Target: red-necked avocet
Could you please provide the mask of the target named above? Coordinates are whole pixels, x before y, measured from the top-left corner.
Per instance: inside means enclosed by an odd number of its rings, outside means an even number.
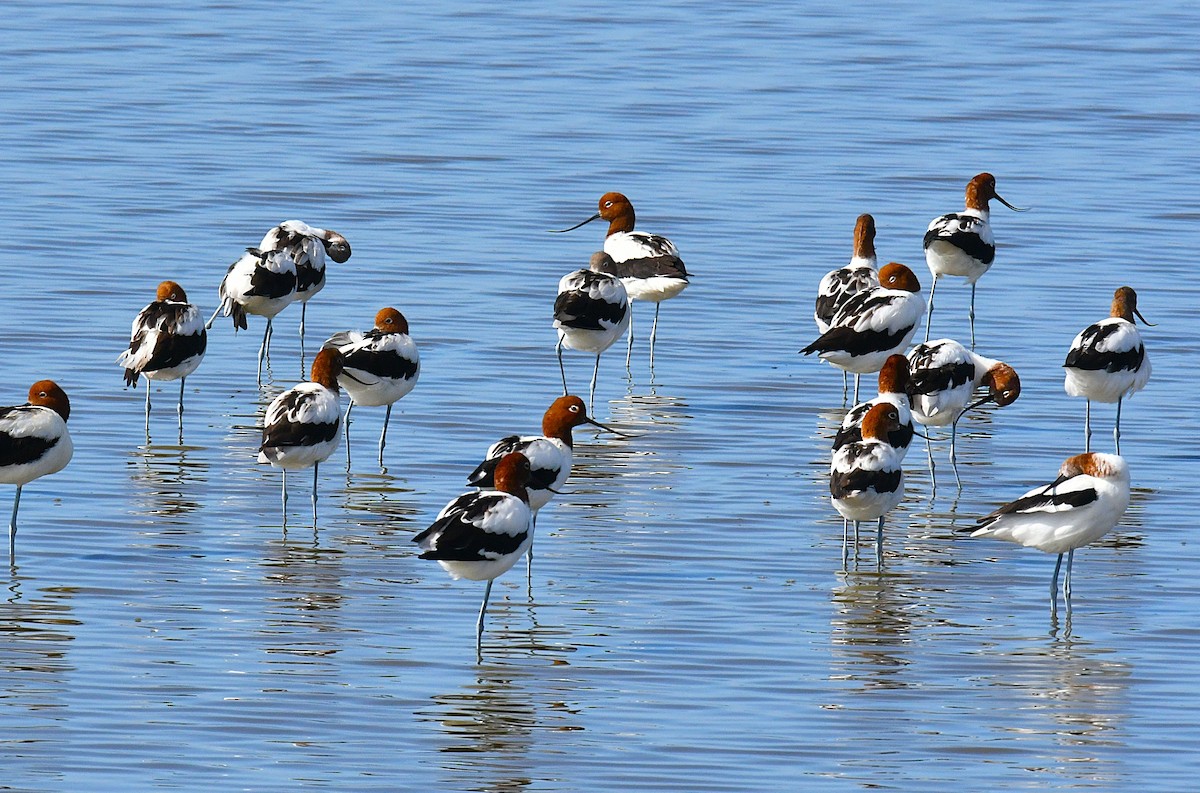
[[[468,475],[467,484],[479,488],[493,487],[495,469],[502,459],[513,452],[520,452],[528,458],[531,468],[531,477],[528,484],[529,502],[535,524],[538,511],[547,504],[565,483],[571,472],[573,456],[572,428],[586,423],[620,435],[617,431],[589,417],[582,399],[573,395],[565,395],[556,399],[546,411],[542,421],[542,435],[532,436],[511,435],[501,439],[489,447],[482,462]],[[526,576],[531,576],[531,553]]]
[[[494,580],[507,571],[531,548],[534,532],[527,488],[531,473],[530,461],[521,452],[511,452],[496,463],[490,486],[486,489],[464,493],[445,505],[430,527],[413,537],[423,551],[418,558],[436,560],[454,579],[487,580],[477,622],[477,659],[481,658],[481,644],[484,616]]]
[[[911,411],[911,398],[908,393],[909,377],[909,364],[905,355],[895,354],[887,359],[879,372],[878,383],[879,395],[873,399],[855,406],[844,416],[842,424],[835,436],[832,448],[835,452],[843,446],[862,440],[861,423],[868,411],[879,404],[892,404],[898,409],[899,427],[890,433],[886,439],[890,445],[897,449],[901,459],[906,455],[914,433]]]
[[[847,561],[848,521],[854,522],[856,548],[860,522],[867,520],[878,520],[876,543],[877,564],[882,565],[884,516],[902,501],[904,493],[904,481],[900,452],[888,442],[888,436],[900,428],[900,416],[897,407],[889,403],[881,403],[871,408],[862,420],[862,440],[845,445],[833,453],[830,471],[830,491],[832,504],[843,518],[843,567]]]
[[[1062,586],[1068,610],[1071,603],[1071,581],[1074,550],[1098,540],[1116,526],[1128,506],[1130,495],[1130,477],[1126,462],[1121,456],[1101,453],[1084,453],[1068,458],[1061,466],[1058,477],[1050,483],[1036,488],[979,520],[971,535],[989,537],[1016,543],[1058,555],[1050,590],[1052,609],[1056,606],[1058,577],[1065,553],[1068,566]]]
[[[333,453],[339,441],[340,411],[338,380],[343,365],[341,353],[334,349],[324,349],[316,355],[311,368],[311,381],[299,384],[279,394],[271,403],[266,411],[258,461],[279,467],[283,473],[282,495],[284,528],[287,523],[287,499],[286,474],[289,469],[313,468],[313,482],[312,501],[314,529],[317,521],[317,485],[319,464]]]
[[[995,243],[989,223],[989,202],[992,197],[1016,212],[1027,211],[1010,204],[997,193],[995,177],[989,173],[979,173],[968,183],[965,193],[965,210],[942,215],[931,221],[925,234],[923,242],[927,264],[934,278],[930,293],[925,339],[929,338],[937,279],[945,275],[965,277],[971,286],[971,300],[969,314],[972,349],[975,345],[974,310],[976,283],[991,266],[995,256]]]
[[[814,318],[820,334],[828,331],[837,312],[854,294],[879,285],[875,244],[876,229],[873,215],[861,214],[855,224],[853,254],[848,265],[826,273],[821,279],[815,304]],[[843,369],[843,405],[847,397],[848,389],[848,373]],[[862,375],[856,375],[856,394],[857,390],[857,379]]]
[[[219,288],[219,306],[205,326],[210,329],[217,316],[222,313],[232,318],[235,330],[248,328],[247,315],[252,314],[266,317],[266,325],[258,356],[257,378],[260,385],[264,358],[269,358],[269,345],[272,332],[273,318],[295,299],[297,276],[295,263],[290,257],[280,251],[264,251],[258,248],[247,248],[246,253],[230,266]]]
[[[70,403],[64,391],[52,380],[41,380],[30,386],[27,405],[0,408],[0,483],[17,485],[9,528],[10,562],[14,555],[18,508],[23,486],[36,479],[60,471],[72,459],[73,445],[66,423],[70,414]]]
[[[267,231],[258,248],[264,251],[279,251],[292,260],[295,265],[297,279],[294,299],[302,303],[299,333],[303,344],[307,301],[324,288],[326,280],[325,254],[338,264],[343,263],[351,257],[351,248],[345,237],[335,231],[314,227],[298,220],[288,220]]]
[[[146,431],[148,437],[151,404],[150,387],[152,380],[180,380],[178,411],[180,438],[182,433],[184,385],[187,376],[194,372],[199,365],[206,349],[207,339],[206,329],[198,308],[189,302],[183,289],[176,282],[167,280],[159,284],[155,300],[140,311],[133,322],[129,348],[118,357],[116,363],[125,368],[124,377],[127,386],[136,386],[139,375],[146,378]]]
[[[587,219],[561,232],[570,231],[598,219],[608,220],[609,226],[603,248],[615,263],[613,269],[607,271],[620,277],[626,288],[630,301],[646,301],[655,303],[656,307],[650,338],[650,364],[653,368],[657,324],[661,302],[674,297],[684,290],[689,282],[689,277],[676,246],[668,239],[662,236],[635,230],[635,211],[629,199],[620,192],[608,192],[599,199],[599,211]],[[632,309],[631,304],[628,335],[627,366],[629,365],[633,342]]]
[[[343,357],[343,369],[338,381],[351,397],[344,418],[345,423],[347,470],[350,466],[350,415],[353,406],[386,406],[385,419],[379,442],[379,466],[383,468],[383,455],[392,405],[411,391],[416,384],[420,371],[420,361],[417,346],[410,336],[408,323],[401,311],[387,306],[376,313],[373,329],[366,332],[352,331],[339,332],[325,342],[325,347],[339,350]]]
[[[595,390],[601,354],[609,348],[627,329],[630,321],[630,308],[626,287],[614,273],[614,263],[609,255],[601,251],[592,255],[589,268],[575,271],[561,277],[554,306],[554,327],[559,335],[556,349],[562,377],[564,395],[569,393],[562,357],[562,347],[593,353],[596,355],[589,400],[589,411],[593,411]]]
[[[1114,294],[1110,317],[1087,327],[1075,337],[1063,365],[1066,371],[1064,388],[1069,396],[1083,396],[1087,401],[1085,411],[1085,451],[1090,451],[1090,401],[1117,403],[1114,441],[1119,455],[1121,403],[1124,397],[1144,388],[1151,374],[1151,365],[1140,334],[1134,323],[1135,316],[1145,324],[1150,325],[1137,309],[1137,294],[1132,288],[1123,285]]]
[[[919,283],[910,269],[902,264],[891,262],[879,271],[880,286],[863,290],[852,296],[836,314],[831,328],[800,352],[806,355],[816,351],[821,358],[846,371],[858,374],[878,372],[889,356],[904,352],[916,331],[924,309]],[[855,402],[859,399],[856,379]]]
[[[909,392],[912,398],[912,417],[925,426],[951,426],[950,459],[956,480],[961,485],[956,463],[956,430],[959,419],[968,410],[991,401],[1004,408],[1019,397],[1021,391],[1020,378],[1010,365],[975,353],[956,341],[949,339],[939,339],[917,345],[908,354],[910,368]],[[971,404],[971,397],[980,385],[988,387],[988,394]],[[933,462],[930,450],[931,487],[933,476]]]

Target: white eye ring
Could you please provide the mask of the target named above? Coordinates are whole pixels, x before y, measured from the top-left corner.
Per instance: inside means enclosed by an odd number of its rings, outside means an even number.
[[[573,413],[578,413],[579,411],[579,407],[575,405],[573,405],[568,409]]]

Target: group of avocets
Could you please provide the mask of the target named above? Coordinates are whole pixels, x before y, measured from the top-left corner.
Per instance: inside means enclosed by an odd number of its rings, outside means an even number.
[[[634,230],[635,214],[629,199],[615,191],[601,197],[598,212],[572,229],[599,218],[610,222],[602,251],[593,255],[590,268],[563,276],[553,311],[564,394],[546,410],[540,435],[506,437],[492,445],[466,482],[475,489],[449,502],[430,527],[413,538],[422,548],[421,558],[437,560],[453,577],[488,581],[477,627],[477,650],[492,581],[524,555],[530,558],[537,513],[563,485],[572,470],[572,429],[586,422],[617,433],[591,418],[581,398],[568,394],[562,347],[596,353],[591,389],[593,400],[600,355],[628,330],[627,366],[632,352],[632,301],[640,300],[657,304],[650,338],[651,366],[660,303],[679,294],[688,284],[688,273],[674,245],[664,237]],[[271,229],[228,268],[219,288],[219,307],[206,324],[178,282],[162,281],[153,300],[134,319],[129,347],[118,358],[127,386],[146,379],[145,421],[149,439],[152,381],[179,381],[178,424],[182,444],[185,380],[199,367],[206,349],[208,332],[219,313],[231,317],[235,329],[247,329],[249,314],[267,319],[258,356],[258,380],[269,354],[274,318],[293,302],[301,302],[300,336],[303,346],[306,302],[326,286],[326,257],[341,264],[352,256],[348,240],[338,233],[291,219]],[[311,378],[277,395],[265,411],[258,460],[282,469],[283,526],[287,525],[287,471],[313,468],[312,511],[316,528],[319,466],[336,451],[343,422],[350,468],[349,417],[354,406],[387,406],[378,449],[381,468],[392,405],[415,387],[421,363],[404,314],[389,306],[378,311],[373,328],[365,332],[345,331],[330,336],[312,362]],[[9,529],[10,559],[14,553],[21,488],[31,480],[62,470],[74,452],[66,423],[71,409],[66,394],[54,383],[45,379],[31,386],[27,405],[0,409],[0,482],[18,485]],[[339,389],[347,390],[351,400],[343,418]]]
[[[1010,364],[975,353],[975,285],[995,260],[995,245],[989,222],[989,201],[993,198],[1020,212],[997,194],[995,177],[983,172],[968,182],[964,210],[936,217],[928,226],[923,242],[927,265],[934,279],[927,311],[916,275],[906,266],[893,262],[876,270],[875,219],[866,213],[857,219],[851,263],[824,276],[819,283],[814,316],[821,335],[800,352],[814,353],[843,371],[843,400],[848,386],[847,373],[855,373],[855,402],[860,375],[878,372],[879,396],[850,409],[834,439],[829,481],[832,504],[843,518],[843,567],[848,559],[849,525],[853,521],[855,548],[861,521],[877,521],[876,560],[882,565],[884,518],[904,497],[903,461],[914,433],[913,420],[927,427],[951,425],[950,461],[961,489],[955,454],[956,424],[967,411],[991,401],[1003,408],[1021,395],[1020,379]],[[1120,450],[1120,411],[1123,398],[1145,387],[1152,370],[1134,318],[1148,324],[1137,308],[1135,290],[1124,285],[1115,291],[1110,317],[1087,327],[1073,339],[1064,362],[1066,393],[1086,400],[1084,453],[1068,457],[1055,480],[1031,491],[977,521],[971,535],[994,537],[1059,555],[1051,583],[1051,604],[1055,607],[1063,555],[1068,561],[1062,590],[1069,609],[1073,551],[1100,538],[1116,525],[1130,501],[1130,477]],[[934,288],[942,276],[964,277],[971,286],[971,348],[949,338],[929,340]],[[1091,452],[1090,402],[1116,403],[1115,454]],[[922,314],[926,316],[925,340],[909,350]],[[986,394],[972,401],[979,388],[986,388]],[[933,457],[929,451],[930,475],[934,476]]]
[[[927,311],[915,273],[900,263],[876,267],[874,218],[864,213],[857,221],[852,262],[820,280],[815,317],[821,336],[803,349],[856,376],[855,401],[860,375],[878,372],[879,396],[848,411],[834,441],[830,485],[833,504],[844,520],[843,565],[847,558],[849,523],[877,520],[876,555],[881,565],[883,517],[904,498],[903,460],[914,434],[913,419],[925,426],[951,426],[951,461],[960,485],[954,451],[957,422],[966,411],[990,401],[1004,407],[1020,396],[1020,380],[1011,365],[974,353],[974,286],[994,261],[995,247],[987,216],[992,197],[1017,211],[996,193],[994,177],[983,172],[967,185],[965,210],[933,219],[923,241],[932,277],[959,276],[971,283],[971,349],[951,339],[929,340],[933,289]],[[424,558],[438,561],[453,577],[488,581],[476,628],[478,649],[492,582],[530,552],[538,512],[564,484],[572,467],[572,429],[586,422],[616,432],[589,417],[587,404],[568,393],[562,347],[595,353],[590,399],[594,399],[600,355],[628,331],[627,367],[632,351],[632,302],[641,300],[657,306],[649,340],[651,366],[660,305],[688,286],[688,274],[675,245],[664,237],[634,230],[635,212],[626,196],[613,192],[600,197],[598,212],[565,232],[600,218],[610,222],[602,251],[592,254],[590,267],[562,277],[553,312],[563,393],[545,412],[541,435],[507,437],[492,445],[466,482],[475,489],[449,502],[430,527],[415,537]],[[1064,552],[1069,560],[1063,589],[1069,605],[1072,552],[1108,532],[1121,517],[1129,500],[1129,474],[1119,451],[1120,401],[1146,384],[1151,368],[1133,318],[1140,318],[1133,289],[1117,289],[1110,317],[1085,329],[1073,341],[1065,362],[1067,394],[1086,398],[1085,452],[1066,459],[1058,478],[981,518],[973,536],[993,536],[1059,554],[1051,589],[1053,598]],[[129,386],[145,377],[147,432],[149,427],[151,381],[180,380],[178,412],[182,438],[184,379],[199,367],[213,320],[222,312],[243,330],[250,314],[267,318],[258,358],[258,377],[269,352],[273,318],[293,302],[301,302],[301,339],[306,302],[325,286],[325,257],[341,264],[350,258],[351,246],[341,234],[292,220],[275,227],[230,266],[219,288],[220,306],[206,324],[178,283],[162,281],[155,298],[134,320],[129,348],[117,358]],[[287,525],[287,470],[313,468],[312,515],[316,526],[318,469],[337,448],[344,419],[348,467],[350,413],[355,405],[388,407],[378,447],[381,467],[392,405],[415,387],[420,360],[403,313],[389,306],[377,312],[373,329],[333,334],[312,362],[311,379],[277,395],[265,413],[258,460],[282,468],[284,521]],[[54,382],[45,379],[30,387],[28,404],[0,409],[0,481],[17,485],[9,533],[12,555],[22,485],[63,468],[72,456],[68,397]],[[1090,401],[1117,402],[1116,455],[1090,452]],[[923,313],[926,318],[925,341],[908,350]],[[352,400],[342,417],[338,388],[345,388]],[[980,386],[988,394],[971,402]]]

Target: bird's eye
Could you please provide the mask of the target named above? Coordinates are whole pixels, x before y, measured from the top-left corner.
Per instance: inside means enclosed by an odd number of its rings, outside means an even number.
[[[606,201],[604,205],[606,209],[607,208],[611,208],[614,202],[610,201]]]
[[[578,413],[580,408],[576,405],[572,405],[569,409],[571,413]]]

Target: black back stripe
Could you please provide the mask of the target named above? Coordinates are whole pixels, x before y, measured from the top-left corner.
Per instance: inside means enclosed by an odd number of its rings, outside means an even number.
[[[408,380],[417,374],[418,363],[392,350],[375,351],[373,350],[359,349],[353,351],[344,357],[344,369],[355,369],[369,373],[378,377],[396,380]]]
[[[628,260],[603,268],[603,272],[608,272],[621,278],[646,279],[654,277],[664,277],[688,280],[688,274],[682,260],[674,256],[660,256]]]
[[[576,291],[568,291],[558,294],[554,306],[554,318],[567,327],[582,330],[607,330],[602,321],[615,325],[619,324],[627,312],[627,306],[594,299],[583,293]]]
[[[859,492],[872,490],[878,493],[891,493],[897,490],[901,482],[902,474],[900,469],[889,471],[879,471],[857,469],[847,472],[833,472],[830,477],[830,494],[836,498],[844,498]]]
[[[250,278],[251,288],[244,293],[248,296],[257,296],[269,298],[279,298],[289,295],[296,289],[297,277],[294,271],[278,273],[267,268],[260,263],[253,271]]]
[[[979,519],[979,526],[985,528],[1003,516],[1039,510],[1048,507],[1080,507],[1098,500],[1098,492],[1093,488],[1062,491],[1055,487],[1019,498],[1003,506],[989,515]]]
[[[935,228],[926,232],[923,241],[923,248],[928,249],[933,242],[940,241],[946,242],[959,249],[969,256],[985,264],[990,264],[994,261],[995,251],[994,245],[987,244],[979,235],[970,231],[958,230],[948,233],[944,230]],[[975,222],[969,225],[976,225],[978,220],[969,216],[953,216],[960,219],[969,218]]]
[[[207,335],[202,326],[199,333],[188,335],[178,335],[160,334],[154,352],[142,371],[152,372],[177,366],[188,360],[205,352],[207,343]]]
[[[859,332],[845,326],[833,327],[801,351],[804,355],[814,352],[844,351],[853,356],[862,356],[895,348],[901,341],[915,326],[910,324],[893,332],[869,330]]]
[[[51,449],[59,443],[59,438],[48,439],[37,436],[13,436],[0,431],[0,467],[17,466],[35,462],[40,459]]]
[[[933,368],[917,368],[916,361],[910,374],[909,394],[917,394],[930,395],[952,389],[973,382],[975,371],[974,363],[961,362]]]
[[[1079,346],[1070,349],[1063,366],[1089,371],[1097,371],[1102,370],[1110,373],[1139,370],[1145,357],[1144,345],[1140,344],[1136,347],[1127,350],[1102,352],[1097,348],[1107,339],[1123,327],[1118,323],[1096,324],[1088,327],[1084,332]]]

